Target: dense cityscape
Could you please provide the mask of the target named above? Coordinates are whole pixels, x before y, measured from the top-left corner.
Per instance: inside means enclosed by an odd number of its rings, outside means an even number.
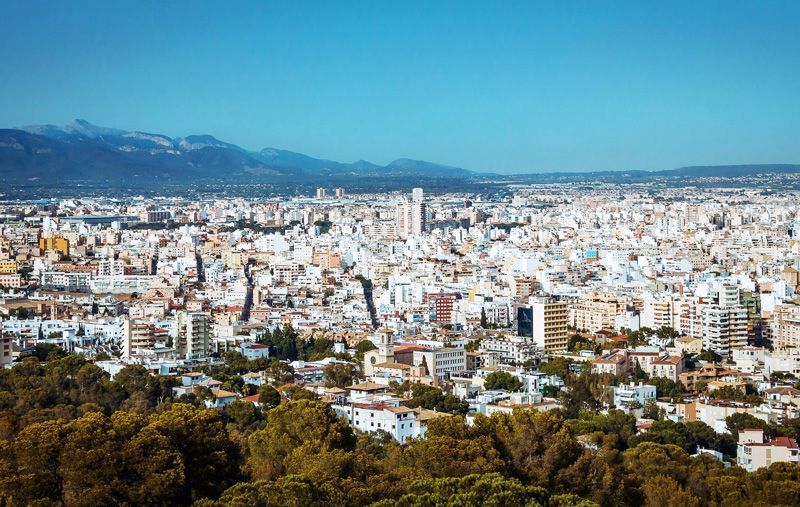
[[[62,502],[69,504],[141,503],[302,504],[417,504],[489,501],[504,505],[662,504],[659,499],[668,489],[680,504],[797,503],[800,417],[800,306],[796,302],[800,263],[797,193],[733,188],[652,189],[646,185],[597,184],[579,188],[569,185],[516,185],[494,195],[403,193],[349,195],[346,188],[318,188],[314,195],[279,199],[79,198],[5,202],[0,207],[0,273],[2,325],[0,387],[0,497],[11,503]]]
[[[800,4],[797,0],[556,2],[239,0],[235,2],[126,0],[69,2],[0,0],[0,261],[0,507],[198,506],[202,507],[800,507],[800,64]]]

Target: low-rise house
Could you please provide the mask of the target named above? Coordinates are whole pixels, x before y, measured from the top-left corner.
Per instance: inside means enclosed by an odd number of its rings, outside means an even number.
[[[239,346],[238,351],[246,358],[250,360],[269,357],[269,346],[265,344],[253,343],[249,342],[245,342]]]
[[[592,361],[592,369],[593,373],[603,374],[622,375],[627,372],[627,365],[628,363],[627,356],[623,350],[613,350]]]
[[[206,408],[222,408],[232,403],[238,398],[238,395],[235,393],[216,388],[212,388],[211,391],[212,397],[204,401]]]
[[[702,351],[702,339],[698,337],[688,336],[680,336],[674,340],[674,347],[684,354],[700,354]]]
[[[250,372],[240,375],[245,384],[256,386],[261,386],[264,382],[264,378],[262,374],[255,372]]]
[[[405,443],[411,438],[424,438],[427,428],[428,421],[437,417],[449,417],[449,414],[419,408],[413,409],[401,405],[399,399],[390,396],[380,395],[366,395],[361,392],[359,398],[348,398],[344,396],[337,396],[331,406],[338,415],[343,417],[356,429],[367,432],[383,431],[389,434],[399,443]]]
[[[640,382],[637,384],[632,382],[629,384],[624,384],[614,387],[614,405],[619,408],[626,408],[641,407],[650,402],[655,402],[656,398],[656,387],[652,385],[647,385]]]
[[[737,449],[737,464],[749,472],[751,472],[778,462],[800,463],[800,450],[795,439],[783,436],[766,441],[762,429],[744,429],[739,432],[739,439]]]

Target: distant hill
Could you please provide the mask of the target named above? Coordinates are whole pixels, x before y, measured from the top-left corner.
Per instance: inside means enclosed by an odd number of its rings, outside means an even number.
[[[744,165],[697,166],[691,166],[665,171],[660,171],[661,174],[670,174],[688,176],[717,177],[730,177],[749,176],[757,174],[795,173],[800,172],[800,164],[746,164]]]
[[[44,184],[68,181],[102,182],[107,183],[122,179],[133,184],[138,180],[179,182],[218,181],[288,181],[309,182],[323,180],[345,180],[352,177],[367,178],[421,177],[428,178],[465,178],[475,174],[467,170],[417,160],[399,159],[385,166],[362,160],[352,163],[344,163],[311,157],[303,154],[270,147],[253,153],[234,144],[221,141],[210,135],[190,135],[183,138],[172,138],[161,134],[100,127],[79,119],[66,126],[38,125],[0,130],[0,181],[11,182],[37,181]]]
[[[301,153],[275,148],[250,151],[207,134],[173,138],[162,134],[103,127],[78,119],[66,126],[38,125],[0,130],[0,183],[62,187],[75,183],[105,186],[124,185],[129,188],[160,185],[250,183],[273,184],[286,188],[331,184],[339,184],[383,191],[425,183],[429,187],[443,189],[503,182],[536,183],[602,182],[613,183],[630,183],[663,180],[674,184],[716,177],[738,178],[762,174],[800,173],[799,164],[764,164],[685,167],[660,171],[623,171],[544,173],[505,175],[474,172],[466,169],[406,158],[397,159],[384,166],[363,160],[350,163],[315,158]]]

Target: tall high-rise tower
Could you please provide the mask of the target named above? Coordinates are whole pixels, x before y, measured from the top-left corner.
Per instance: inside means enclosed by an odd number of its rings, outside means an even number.
[[[406,202],[398,204],[396,211],[396,217],[397,233],[401,238],[405,238],[411,235],[416,235],[424,233],[427,228],[427,207],[424,201],[423,188],[414,188],[412,191],[412,202]]]

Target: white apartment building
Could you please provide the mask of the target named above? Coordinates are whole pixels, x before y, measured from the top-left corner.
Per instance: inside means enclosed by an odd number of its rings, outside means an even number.
[[[670,295],[655,296],[648,293],[644,297],[640,323],[641,327],[647,327],[653,329],[657,329],[663,327],[675,327],[673,315],[675,307],[673,297]]]
[[[764,354],[764,373],[770,375],[773,373],[789,373],[800,377],[800,349],[794,348],[777,348],[772,351],[766,351]]]
[[[396,227],[397,235],[402,238],[406,238],[412,235],[419,235],[426,231],[427,225],[427,221],[426,217],[427,211],[426,203],[403,203],[397,205],[397,216]]]
[[[629,384],[624,384],[614,387],[614,405],[617,407],[628,407],[634,404],[642,406],[649,402],[654,402],[656,399],[656,387],[651,385],[647,385],[640,382],[637,384],[632,382]]]
[[[434,376],[440,378],[444,378],[448,377],[450,373],[463,371],[466,370],[466,353],[463,347],[448,347],[444,348],[419,350],[414,350],[412,360],[415,366],[427,365],[428,375]]]
[[[200,312],[192,312],[180,311],[176,314],[174,333],[174,347],[177,354],[187,357],[202,357],[208,354],[210,349],[209,328],[209,317],[206,313]]]
[[[748,347],[737,348],[732,351],[732,358],[735,363],[738,370],[748,373],[753,373],[761,368],[764,363],[765,355],[768,351],[768,350],[764,348],[746,346]]]
[[[702,314],[703,329],[702,336],[704,348],[711,350],[722,356],[728,356],[734,348],[747,346],[747,309],[741,305],[723,306],[714,304],[703,307]]]
[[[417,408],[413,409],[400,405],[400,400],[386,395],[373,395],[353,393],[351,399],[343,395],[338,395],[331,406],[337,415],[346,419],[353,428],[366,432],[386,431],[399,443],[406,443],[409,438],[416,437],[420,438],[424,437],[427,429],[427,421],[433,417],[448,416],[444,414],[436,414],[431,411]]]
[[[602,330],[612,330],[616,329],[616,319],[618,315],[624,315],[626,308],[625,302],[617,298],[590,294],[571,304],[569,313],[570,323],[577,330],[584,330],[590,332],[596,332]]]
[[[484,338],[480,343],[479,350],[481,354],[495,356],[500,362],[521,364],[534,358],[536,349],[533,343],[527,338],[516,336],[495,336]]]
[[[771,323],[772,335],[772,343],[777,348],[791,347],[800,348],[800,306],[785,304],[777,307],[773,314]]]

